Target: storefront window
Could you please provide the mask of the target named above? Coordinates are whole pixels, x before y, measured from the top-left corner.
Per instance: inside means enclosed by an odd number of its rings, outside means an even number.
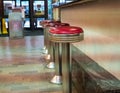
[[[79,1],[81,0],[57,0],[59,1],[55,1],[59,3],[59,5],[63,5],[71,2]]]
[[[34,1],[34,5],[33,3],[34,7],[34,12],[36,16],[42,15],[46,14],[43,12],[45,11],[44,2],[45,1]]]
[[[8,15],[11,11],[12,13],[12,8],[15,7],[15,1],[4,1],[3,4],[4,2],[3,6],[4,4],[4,15]]]
[[[52,19],[52,0],[48,0],[48,19]]]
[[[61,0],[59,1],[60,5],[63,4],[65,4],[66,0]]]
[[[25,15],[29,15],[29,1],[22,1],[21,3],[25,10]]]

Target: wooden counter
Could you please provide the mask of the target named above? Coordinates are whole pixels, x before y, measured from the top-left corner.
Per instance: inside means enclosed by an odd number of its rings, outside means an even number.
[[[73,4],[70,6],[65,6],[60,8],[61,10],[61,21],[64,22],[68,23],[73,26],[77,26],[83,28],[84,32],[84,40],[78,43],[76,43],[72,44],[73,48],[73,63],[75,66],[73,70],[74,75],[78,78],[77,79],[73,81],[77,81],[75,84],[78,90],[83,90],[83,92],[77,92],[80,93],[120,93],[120,0],[93,0],[93,2],[85,3]]]

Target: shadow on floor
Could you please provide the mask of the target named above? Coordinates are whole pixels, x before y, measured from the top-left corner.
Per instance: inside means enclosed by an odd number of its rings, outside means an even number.
[[[25,28],[24,32],[24,36],[32,36],[43,35],[43,29],[41,28],[42,29],[37,29],[33,31],[27,30]]]

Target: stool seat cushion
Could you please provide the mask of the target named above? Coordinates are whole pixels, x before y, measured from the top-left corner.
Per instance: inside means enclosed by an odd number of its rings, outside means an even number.
[[[56,27],[67,26],[71,26],[67,23],[56,23],[55,26]]]
[[[62,26],[60,27],[52,27],[49,32],[52,34],[76,34],[83,33],[83,29],[79,27],[71,26]]]

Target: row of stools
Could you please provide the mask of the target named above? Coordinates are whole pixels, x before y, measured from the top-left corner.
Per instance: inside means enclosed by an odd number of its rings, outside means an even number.
[[[40,22],[40,25],[42,25],[44,29],[44,49],[43,53],[46,53],[47,55],[48,60],[49,58],[49,63],[47,65],[48,68],[55,68],[55,76],[51,79],[50,83],[51,82],[55,84],[62,84],[63,88],[63,92],[66,93],[72,93],[72,85],[71,80],[72,82],[71,78],[72,80],[71,73],[71,58],[70,43],[82,41],[80,40],[83,40],[83,32],[82,28],[74,26],[71,26],[67,23],[61,23],[60,21],[46,20],[45,20]]]

